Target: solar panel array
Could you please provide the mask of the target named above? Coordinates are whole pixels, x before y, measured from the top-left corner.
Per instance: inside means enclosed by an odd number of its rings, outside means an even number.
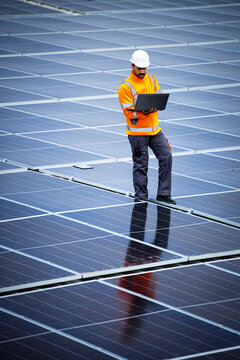
[[[3,0],[0,5],[0,152],[1,298],[1,359],[87,359],[152,360],[161,359],[238,359],[240,355],[239,288],[239,191],[240,49],[239,37],[240,3],[229,0],[170,0],[130,1],[97,0],[93,1],[53,0],[44,2],[19,0]],[[173,196],[177,202],[176,207],[155,201],[159,166],[151,151],[149,165],[149,202],[134,202],[133,196],[131,151],[125,131],[126,125],[118,100],[117,89],[130,72],[130,57],[135,48],[148,50],[151,63],[148,72],[156,75],[162,91],[170,93],[168,106],[159,116],[162,129],[171,144],[173,155]]]

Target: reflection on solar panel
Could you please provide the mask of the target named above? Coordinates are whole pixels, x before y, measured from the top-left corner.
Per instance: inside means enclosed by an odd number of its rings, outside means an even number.
[[[240,5],[232,1],[189,0],[151,1],[136,0],[117,2],[113,0],[78,1],[74,0],[29,1],[25,0],[2,0],[0,6],[0,138],[0,257],[1,283],[0,294],[1,324],[0,355],[2,360],[54,359],[89,360],[234,359],[240,359],[240,333],[239,238],[240,110],[239,33]],[[158,165],[153,153],[149,152],[149,201],[133,202],[132,159],[117,93],[120,84],[130,73],[130,54],[137,48],[145,48],[149,52],[151,65],[148,71],[156,76],[162,90],[171,93],[167,109],[160,114],[162,130],[171,142],[173,157],[173,195],[178,205],[168,206],[155,200],[158,175]]]

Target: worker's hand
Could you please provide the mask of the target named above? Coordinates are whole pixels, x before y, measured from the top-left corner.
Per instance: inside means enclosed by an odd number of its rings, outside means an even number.
[[[148,115],[157,111],[157,108],[151,108],[150,110],[144,111],[143,110],[143,115]]]

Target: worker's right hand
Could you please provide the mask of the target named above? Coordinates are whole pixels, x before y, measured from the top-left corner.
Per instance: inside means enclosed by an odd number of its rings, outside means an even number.
[[[157,111],[157,108],[152,108],[149,110],[143,111],[143,115],[148,115],[152,113]]]

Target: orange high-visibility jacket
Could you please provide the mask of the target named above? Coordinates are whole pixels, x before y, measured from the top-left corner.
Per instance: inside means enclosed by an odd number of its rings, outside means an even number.
[[[156,79],[153,75],[146,74],[144,78],[140,79],[131,72],[130,76],[120,85],[118,93],[119,101],[126,119],[127,124],[127,128],[126,133],[129,135],[154,135],[158,133],[161,129],[159,125],[158,116],[157,112],[152,113],[148,115],[144,115],[140,112],[127,111],[128,108],[134,108],[137,98],[139,93],[160,93],[160,88]]]

